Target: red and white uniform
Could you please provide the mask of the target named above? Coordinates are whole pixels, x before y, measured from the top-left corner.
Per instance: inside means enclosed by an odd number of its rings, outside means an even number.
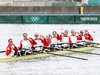
[[[60,36],[58,34],[56,37],[52,37],[51,40],[51,44],[56,44],[60,42]]]
[[[32,45],[36,45],[37,43],[35,41],[29,40],[21,40],[20,45],[21,48],[31,49]]]
[[[77,40],[85,40],[85,37],[80,35],[79,37],[79,35],[75,37],[77,37]]]
[[[90,35],[84,35],[85,39],[88,40],[93,41],[93,37]]]
[[[51,45],[51,39],[48,40],[44,39],[44,40],[40,38],[41,42],[42,40],[43,46],[47,46]],[[51,48],[47,48],[45,49],[49,49]]]
[[[77,37],[75,36],[70,36],[71,40],[73,44],[73,46],[77,47]]]
[[[33,46],[43,46],[43,44],[41,40],[40,41],[40,37],[39,39],[35,40],[37,39],[34,40],[38,43],[35,45]],[[41,50],[42,50],[42,47],[36,47],[35,49],[36,51]]]
[[[70,36],[65,37],[63,36],[59,36],[60,42],[65,43],[69,43],[67,42],[71,43],[72,46],[73,44],[71,40]],[[67,44],[63,44],[62,46],[67,46]]]
[[[77,43],[77,37],[75,36],[70,36],[72,43]]]
[[[11,45],[8,45],[6,49],[6,56],[9,56],[11,54],[12,50],[17,51],[18,51],[18,48],[16,47],[14,47],[16,45],[12,46],[15,48],[13,48],[13,50]]]

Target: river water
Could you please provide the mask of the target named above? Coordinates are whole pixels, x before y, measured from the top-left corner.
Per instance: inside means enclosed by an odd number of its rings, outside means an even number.
[[[18,61],[8,62],[4,62],[0,63],[0,75],[100,75],[100,56],[92,55],[88,54],[74,53],[75,54],[71,54],[71,56],[75,56],[89,59],[88,61],[76,59],[64,57],[57,56],[53,57],[52,56],[50,57],[39,59],[24,60]],[[41,24],[0,24],[0,51],[5,51],[8,44],[8,42],[7,42],[9,38],[12,38],[14,43],[17,45],[15,46],[19,46],[20,42],[23,38],[22,34],[24,33],[28,33],[28,36],[34,38],[34,33],[37,32],[42,35],[46,36],[46,34],[52,34],[52,31],[56,30],[59,34],[65,30],[69,30],[69,36],[70,34],[71,29],[73,29],[78,32],[78,31],[88,29],[90,33],[93,37],[95,42],[100,42],[100,25],[98,24],[77,24],[79,25],[73,24],[62,24],[64,25],[58,24],[47,24],[49,25],[43,24],[45,25]],[[100,53],[100,50],[99,49],[91,51],[92,52],[96,53]],[[6,56],[5,55],[5,53],[0,53],[0,57]]]

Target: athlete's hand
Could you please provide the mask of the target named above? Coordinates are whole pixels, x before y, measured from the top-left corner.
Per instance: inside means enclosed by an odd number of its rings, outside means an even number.
[[[44,39],[45,38],[42,34],[42,38]]]
[[[63,32],[61,32],[61,34],[62,36]]]
[[[29,40],[33,39],[31,38],[33,37],[29,37]]]

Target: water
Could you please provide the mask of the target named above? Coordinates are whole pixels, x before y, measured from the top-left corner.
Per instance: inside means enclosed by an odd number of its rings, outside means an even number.
[[[88,61],[76,59],[64,57],[57,56],[53,57],[49,57],[40,59],[22,60],[21,61],[5,62],[0,63],[0,75],[100,75],[100,57],[95,55],[91,55],[75,53],[70,56],[75,56],[89,59]],[[100,38],[99,40],[100,34],[99,36],[100,30],[100,25],[96,25],[92,24],[87,25],[83,24],[79,25],[68,25],[70,24],[64,25],[56,25],[52,24],[46,25],[47,24],[43,25],[35,24],[36,25],[30,24],[24,24],[26,25],[20,24],[0,24],[0,51],[6,50],[6,48],[8,44],[8,42],[7,42],[9,38],[12,38],[14,43],[17,45],[15,46],[19,46],[20,42],[23,38],[22,35],[24,33],[28,33],[28,36],[34,38],[34,33],[37,32],[42,35],[46,36],[46,34],[52,34],[52,31],[56,30],[59,34],[63,31],[65,30],[69,30],[69,34],[70,36],[70,31],[71,29],[75,29],[75,31],[78,31],[88,29],[90,33],[93,37],[95,42],[100,42]],[[100,53],[100,50],[98,49],[96,50],[90,52],[99,53]],[[0,57],[4,56],[5,54],[6,53],[1,53]],[[96,31],[95,32],[95,33],[92,32]]]

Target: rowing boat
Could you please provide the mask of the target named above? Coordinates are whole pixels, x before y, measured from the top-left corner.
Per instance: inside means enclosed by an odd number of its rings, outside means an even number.
[[[53,56],[52,54],[47,54],[46,52],[42,52],[44,53],[35,54],[23,56],[17,57],[6,58],[0,59],[0,62],[4,62],[15,61],[21,60],[34,59],[46,57]],[[90,47],[81,47],[83,48],[78,48],[72,49],[70,50],[79,51],[85,51],[96,50],[98,48]],[[62,54],[70,54],[74,52],[70,51],[67,51],[64,49],[63,51],[59,51],[51,52],[49,53]],[[98,46],[99,46],[99,45],[98,44]]]
[[[46,57],[53,56],[52,54],[48,54],[45,52],[37,54],[23,56],[17,57],[6,58],[0,59],[0,62],[4,62],[15,61],[21,60],[34,59]],[[85,51],[96,50],[98,48],[90,47],[81,47],[83,48],[78,48],[72,49],[70,50],[79,51]],[[65,49],[62,51],[51,52],[49,53],[62,54],[70,54],[74,52],[70,51],[66,51]]]

